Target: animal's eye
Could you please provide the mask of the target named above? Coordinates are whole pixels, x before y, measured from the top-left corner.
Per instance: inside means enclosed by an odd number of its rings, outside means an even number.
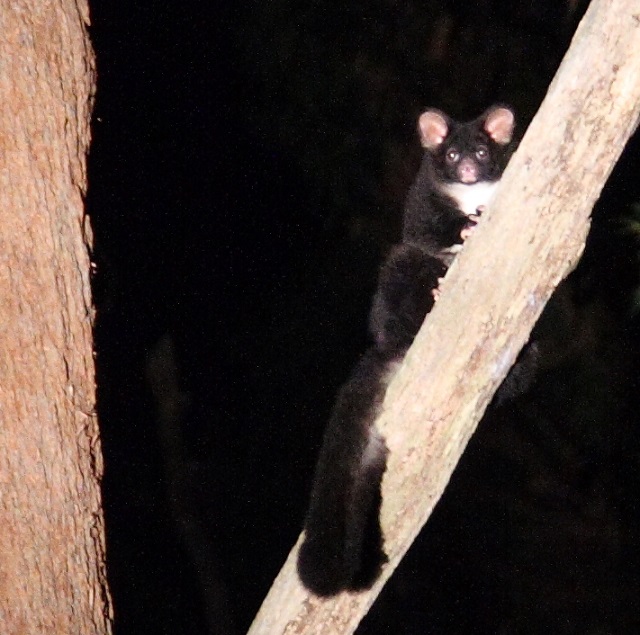
[[[477,159],[482,160],[488,158],[489,154],[488,148],[484,146],[479,146],[476,151],[476,155]]]
[[[453,148],[452,148],[447,151],[446,155],[446,159],[448,163],[453,164],[458,162],[460,158],[460,153],[457,149]]]

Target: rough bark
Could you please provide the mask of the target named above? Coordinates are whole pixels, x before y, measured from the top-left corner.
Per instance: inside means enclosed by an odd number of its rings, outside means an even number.
[[[579,260],[588,233],[590,212],[640,116],[640,9],[636,0],[594,0],[581,23],[545,99],[508,168],[493,208],[484,218],[447,275],[441,299],[424,324],[401,369],[389,387],[378,423],[391,451],[382,488],[383,501],[381,519],[389,562],[371,592],[346,594],[324,601],[306,594],[295,574],[296,544],[249,631],[250,635],[352,633],[431,513],[489,401],[515,359],[553,290]]]
[[[0,394],[0,631],[9,634],[103,634],[111,632],[110,604],[104,568],[104,533],[99,483],[103,469],[96,417],[88,244],[83,208],[91,104],[94,87],[94,59],[87,35],[88,9],[86,0],[0,0],[0,104]]]

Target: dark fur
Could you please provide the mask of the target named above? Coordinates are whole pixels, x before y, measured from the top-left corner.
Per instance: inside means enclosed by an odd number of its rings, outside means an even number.
[[[318,595],[329,596],[346,589],[356,590],[368,587],[374,582],[385,559],[378,517],[380,502],[380,483],[386,464],[387,449],[374,427],[374,422],[386,389],[388,376],[396,362],[401,361],[434,303],[432,291],[438,286],[438,279],[444,275],[451,257],[444,256],[453,245],[462,243],[461,231],[474,223],[448,196],[439,191],[438,183],[456,181],[456,175],[447,164],[446,153],[454,144],[463,157],[469,155],[479,143],[489,148],[489,159],[479,167],[478,181],[494,181],[499,179],[509,158],[508,143],[495,143],[483,128],[484,123],[495,107],[473,122],[458,124],[438,113],[446,121],[448,134],[440,146],[428,148],[406,202],[402,242],[393,248],[382,268],[370,315],[370,331],[374,344],[364,355],[340,391],[325,434],[317,466],[305,528],[305,537],[299,553],[298,572],[305,586]],[[537,347],[524,354],[503,384],[498,399],[504,399],[519,393],[530,383]]]

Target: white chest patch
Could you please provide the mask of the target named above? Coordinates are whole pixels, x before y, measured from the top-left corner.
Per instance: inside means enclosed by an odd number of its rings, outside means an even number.
[[[440,188],[442,192],[452,198],[457,204],[460,210],[467,215],[477,214],[478,207],[487,207],[492,199],[499,182],[500,181],[489,182],[485,181],[472,184],[454,183],[443,184]]]

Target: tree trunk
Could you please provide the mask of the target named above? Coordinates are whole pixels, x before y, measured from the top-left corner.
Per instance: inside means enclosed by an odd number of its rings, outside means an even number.
[[[578,263],[589,227],[589,214],[640,115],[640,9],[637,0],[593,0],[539,111],[505,173],[497,198],[452,266],[442,287],[442,296],[417,337],[402,366],[389,387],[377,425],[391,450],[382,487],[381,520],[389,562],[371,591],[359,594],[344,593],[327,601],[307,595],[295,573],[296,544],[249,631],[250,635],[352,633],[431,513],[489,401],[515,359],[556,285]]]
[[[88,9],[86,0],[0,0],[0,227],[0,631],[7,634],[100,635],[111,632],[111,609],[104,568],[104,532],[99,483],[102,473],[102,459],[95,410],[95,393],[87,226],[83,210],[91,104],[94,87],[94,59],[87,35]]]

